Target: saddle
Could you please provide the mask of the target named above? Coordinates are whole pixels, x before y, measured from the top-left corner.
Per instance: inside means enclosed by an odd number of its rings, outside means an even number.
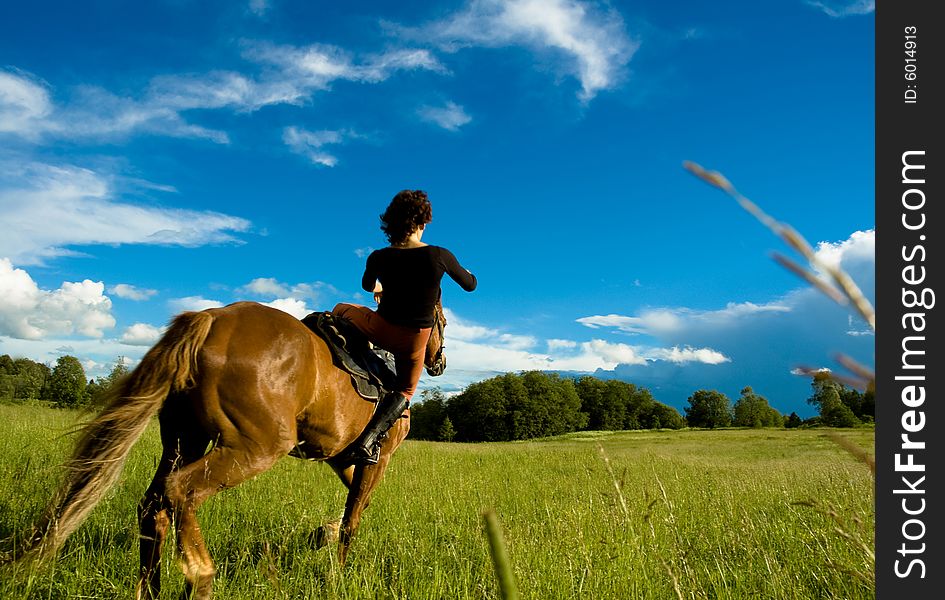
[[[354,388],[361,397],[372,402],[376,402],[395,387],[395,369],[393,355],[385,350],[372,346],[366,337],[347,319],[335,316],[330,312],[313,312],[302,319],[302,323],[325,341],[330,349],[334,365],[349,374]]]

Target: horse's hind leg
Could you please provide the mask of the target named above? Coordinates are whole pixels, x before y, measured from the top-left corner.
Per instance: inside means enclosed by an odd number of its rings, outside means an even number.
[[[204,542],[196,517],[196,511],[201,504],[215,493],[225,488],[232,487],[268,469],[279,458],[287,453],[291,445],[285,447],[258,455],[259,450],[252,453],[244,447],[216,446],[205,456],[177,470],[167,478],[166,495],[167,501],[176,521],[178,551],[181,557],[186,586],[184,598],[196,600],[210,599],[215,568]],[[257,450],[260,445],[253,443]]]
[[[161,549],[171,522],[171,517],[164,493],[165,481],[178,459],[178,454],[165,449],[152,482],[138,506],[140,557],[140,570],[136,593],[136,600],[152,600],[160,596],[160,566]]]
[[[138,513],[140,537],[140,570],[136,593],[136,600],[152,600],[158,598],[160,593],[161,561],[161,550],[173,517],[166,495],[166,482],[169,475],[181,464],[186,464],[195,461],[203,455],[210,440],[203,434],[195,432],[168,431],[166,425],[169,421],[162,419],[162,434],[163,452],[154,477],[138,506]]]

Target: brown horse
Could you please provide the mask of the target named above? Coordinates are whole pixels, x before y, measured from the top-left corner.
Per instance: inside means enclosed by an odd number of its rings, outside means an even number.
[[[392,456],[409,431],[409,413],[390,430],[377,465],[352,465],[342,452],[361,432],[371,417],[375,405],[355,393],[348,374],[335,367],[326,343],[298,320],[284,312],[255,303],[241,302],[224,307],[180,314],[114,394],[105,409],[85,427],[66,469],[66,479],[20,558],[39,558],[53,555],[117,479],[129,451],[158,411],[163,452],[153,479],[138,506],[141,568],[136,598],[153,599],[159,595],[161,547],[171,523],[175,524],[188,598],[209,599],[215,570],[196,521],[196,509],[216,492],[235,486],[265,471],[285,455],[327,462],[349,490],[342,520],[320,528],[319,535],[338,533],[340,563],[344,562],[361,517]],[[445,319],[438,303],[434,330],[427,348],[425,364],[430,374],[441,374],[445,363],[441,352]]]

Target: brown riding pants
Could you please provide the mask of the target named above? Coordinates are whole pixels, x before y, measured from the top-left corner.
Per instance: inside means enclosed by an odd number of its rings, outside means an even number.
[[[390,323],[376,312],[365,306],[345,303],[339,303],[332,309],[332,314],[349,320],[375,345],[392,353],[394,357],[397,374],[397,388],[408,400],[413,396],[423,369],[426,347],[433,328],[413,328]]]

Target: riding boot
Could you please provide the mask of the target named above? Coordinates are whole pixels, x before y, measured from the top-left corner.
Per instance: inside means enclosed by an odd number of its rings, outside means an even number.
[[[379,402],[374,414],[365,429],[359,437],[350,447],[352,457],[357,463],[369,465],[377,464],[380,456],[380,449],[388,431],[403,414],[409,405],[408,399],[399,392],[389,392]]]

